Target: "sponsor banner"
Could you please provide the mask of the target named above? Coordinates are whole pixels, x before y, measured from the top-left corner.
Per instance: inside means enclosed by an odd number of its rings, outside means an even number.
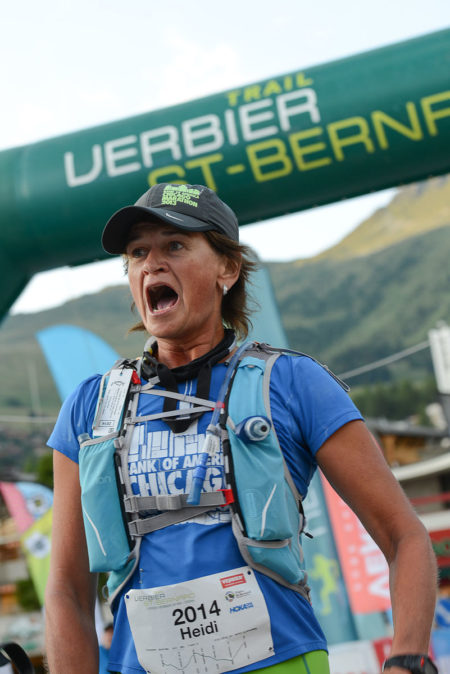
[[[346,585],[352,609],[355,614],[362,614],[385,611],[390,609],[389,574],[387,563],[382,553],[373,540],[365,530],[357,517],[322,475],[322,481],[330,518]]]

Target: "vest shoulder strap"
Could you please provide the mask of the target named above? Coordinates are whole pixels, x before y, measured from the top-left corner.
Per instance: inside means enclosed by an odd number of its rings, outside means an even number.
[[[312,356],[303,352],[285,347],[274,347],[268,343],[260,342],[254,342],[251,348],[248,349],[243,355],[243,357],[249,355],[269,361],[274,354],[283,355],[287,355],[304,357],[308,358],[324,369],[347,393],[350,389],[350,387],[332,371],[329,367]],[[271,368],[276,359],[276,357],[272,363]]]

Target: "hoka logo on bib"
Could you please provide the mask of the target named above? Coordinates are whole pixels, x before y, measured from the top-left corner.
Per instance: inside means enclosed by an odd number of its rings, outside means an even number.
[[[243,604],[228,608],[230,613],[235,613],[255,607],[254,606],[252,602],[248,602],[248,603]]]

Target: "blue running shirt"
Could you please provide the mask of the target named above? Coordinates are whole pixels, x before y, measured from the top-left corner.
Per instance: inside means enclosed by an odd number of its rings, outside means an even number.
[[[114,607],[114,635],[109,657],[109,669],[125,674],[145,673],[138,661],[128,622],[123,594],[130,588],[142,589],[177,583],[233,569],[245,565],[231,530],[229,513],[222,508],[147,535],[143,538],[139,565]],[[304,498],[317,465],[315,455],[326,440],[345,424],[362,417],[347,394],[325,370],[310,358],[282,355],[277,360],[271,373],[270,396],[273,423],[287,463],[299,491]],[[185,493],[189,491],[193,471],[201,452],[206,429],[212,414],[207,411],[183,433],[174,435],[161,419],[136,425],[129,456],[129,471],[135,493],[142,495]],[[268,608],[275,654],[263,661],[234,671],[243,672],[275,664],[309,651],[326,649],[326,641],[312,608],[303,597],[257,571],[256,576]],[[47,444],[77,463],[79,448],[77,437],[82,433],[91,433],[101,376],[96,375],[84,381],[64,402],[56,426]],[[225,487],[222,450],[207,467],[204,491],[213,491]],[[137,416],[153,414],[162,410],[163,397],[141,394]],[[212,371],[210,398],[215,401],[226,370],[225,364],[217,364]],[[179,392],[191,395],[196,394],[196,380],[180,383]]]

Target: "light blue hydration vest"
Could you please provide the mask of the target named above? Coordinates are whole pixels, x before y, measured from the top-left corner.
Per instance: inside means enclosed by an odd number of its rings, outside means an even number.
[[[83,513],[91,572],[110,571],[108,583],[109,597],[112,602],[136,568],[139,558],[140,541],[145,534],[228,504],[232,515],[232,529],[242,555],[247,564],[309,599],[300,540],[304,519],[301,498],[286,465],[271,418],[269,389],[271,370],[277,358],[286,351],[255,342],[240,348],[242,353],[228,374],[230,380],[224,405],[211,401],[152,388],[159,381],[156,377],[144,385],[131,383],[119,430],[99,438],[80,438],[79,463]],[[199,494],[199,503],[191,506],[188,494],[141,496],[133,495],[128,468],[128,455],[134,427],[137,423],[181,414],[180,410],[136,417],[139,396],[145,394],[174,397],[196,404],[192,411],[199,412],[199,403],[207,411],[221,407],[221,423],[207,431],[220,437],[224,453],[227,490]],[[119,361],[114,369],[136,367],[128,361]],[[108,372],[101,381],[99,397],[100,402],[108,377]],[[190,410],[183,408],[183,416]]]

